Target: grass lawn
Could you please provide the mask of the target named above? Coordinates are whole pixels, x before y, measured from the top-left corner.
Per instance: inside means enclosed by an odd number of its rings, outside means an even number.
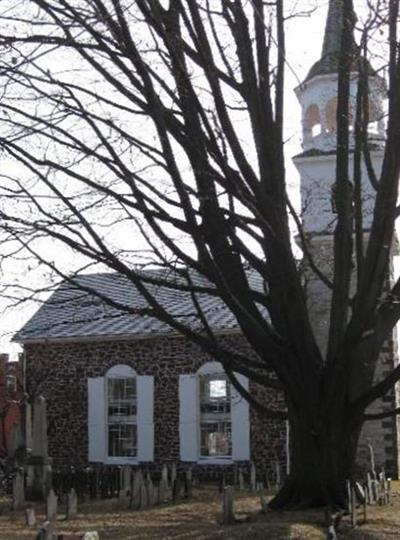
[[[221,512],[221,497],[214,487],[195,490],[193,499],[142,511],[117,510],[113,501],[98,501],[79,505],[79,517],[73,521],[63,521],[62,506],[57,524],[57,534],[65,534],[65,540],[71,535],[90,530],[98,530],[101,540],[159,540],[163,539],[180,540],[188,539],[205,540],[221,539],[228,540],[304,539],[325,540],[326,536],[322,511],[294,512],[268,512],[264,515],[259,513],[260,505],[258,496],[245,493],[237,495],[235,501],[235,513],[250,515],[250,522],[225,527],[220,524]],[[338,538],[360,540],[379,540],[400,539],[400,482],[393,482],[392,504],[385,507],[368,507],[368,523],[352,529],[347,518],[343,520]],[[10,512],[10,500],[2,499],[0,503],[0,540],[33,540],[40,525],[29,528],[24,526],[24,512]],[[43,505],[34,505],[39,524],[43,521],[44,509]]]

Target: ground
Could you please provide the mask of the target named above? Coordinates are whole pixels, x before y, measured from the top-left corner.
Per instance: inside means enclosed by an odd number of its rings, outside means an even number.
[[[295,512],[278,512],[268,511],[266,515],[259,514],[260,506],[259,496],[242,492],[236,496],[235,511],[240,515],[250,515],[250,521],[227,527],[221,526],[221,496],[214,487],[196,490],[192,499],[143,511],[115,510],[115,501],[104,501],[92,503],[84,503],[80,505],[78,518],[73,521],[64,521],[61,507],[57,530],[58,534],[65,534],[65,540],[75,533],[92,530],[98,530],[101,540],[214,540],[259,540],[267,538],[273,540],[300,539],[326,540],[323,511]],[[343,519],[339,538],[345,540],[387,540],[400,539],[400,482],[394,482],[392,501],[390,505],[383,507],[368,507],[368,522],[355,528],[351,528],[348,518]],[[10,500],[2,499],[0,503],[0,540],[32,540],[39,526],[29,528],[24,526],[24,512],[10,512]],[[40,524],[43,518],[43,506],[37,504],[35,508]]]

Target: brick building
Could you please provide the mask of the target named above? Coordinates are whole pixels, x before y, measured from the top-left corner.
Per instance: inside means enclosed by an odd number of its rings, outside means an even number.
[[[3,458],[13,453],[16,449],[15,447],[22,441],[21,426],[21,401],[23,396],[22,387],[22,364],[19,362],[9,362],[9,358],[7,354],[1,354],[0,357],[0,458]]]

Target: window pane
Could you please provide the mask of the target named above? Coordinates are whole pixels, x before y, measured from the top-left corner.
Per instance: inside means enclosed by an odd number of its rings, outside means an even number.
[[[201,455],[205,457],[227,456],[231,455],[231,424],[229,420],[224,422],[202,422],[200,427],[201,431]]]
[[[219,379],[220,380],[210,380],[209,384],[210,392],[210,398],[226,398],[227,396],[227,382],[228,381]]]
[[[215,376],[204,376],[200,378],[200,408],[201,414],[230,414],[230,386],[227,381],[225,376],[221,375]]]
[[[135,457],[137,450],[137,434],[136,425],[132,424],[124,424],[120,423],[118,424],[109,424],[109,436],[108,453],[109,457]]]
[[[110,378],[108,381],[108,415],[111,417],[136,416],[136,378]]]

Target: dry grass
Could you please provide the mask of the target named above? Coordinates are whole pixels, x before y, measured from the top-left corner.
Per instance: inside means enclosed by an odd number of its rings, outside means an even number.
[[[220,524],[221,500],[215,488],[196,490],[194,499],[143,511],[118,510],[113,501],[97,502],[80,505],[78,519],[67,522],[60,518],[57,525],[57,532],[65,534],[67,540],[69,535],[89,530],[99,530],[101,540],[220,540],[303,539],[322,540],[326,538],[322,511],[294,512],[268,512],[265,516],[259,513],[260,506],[258,497],[247,494],[241,494],[236,497],[235,506],[236,513],[250,516],[250,522],[224,527]],[[368,523],[353,530],[349,525],[348,520],[344,519],[339,537],[343,539],[360,540],[379,540],[400,539],[400,482],[395,482],[394,487],[394,494],[391,505],[386,507],[368,507]],[[24,512],[9,512],[10,501],[4,500],[0,502],[0,540],[33,540],[38,527],[29,528],[24,526]],[[43,519],[43,505],[35,505],[39,524]]]

